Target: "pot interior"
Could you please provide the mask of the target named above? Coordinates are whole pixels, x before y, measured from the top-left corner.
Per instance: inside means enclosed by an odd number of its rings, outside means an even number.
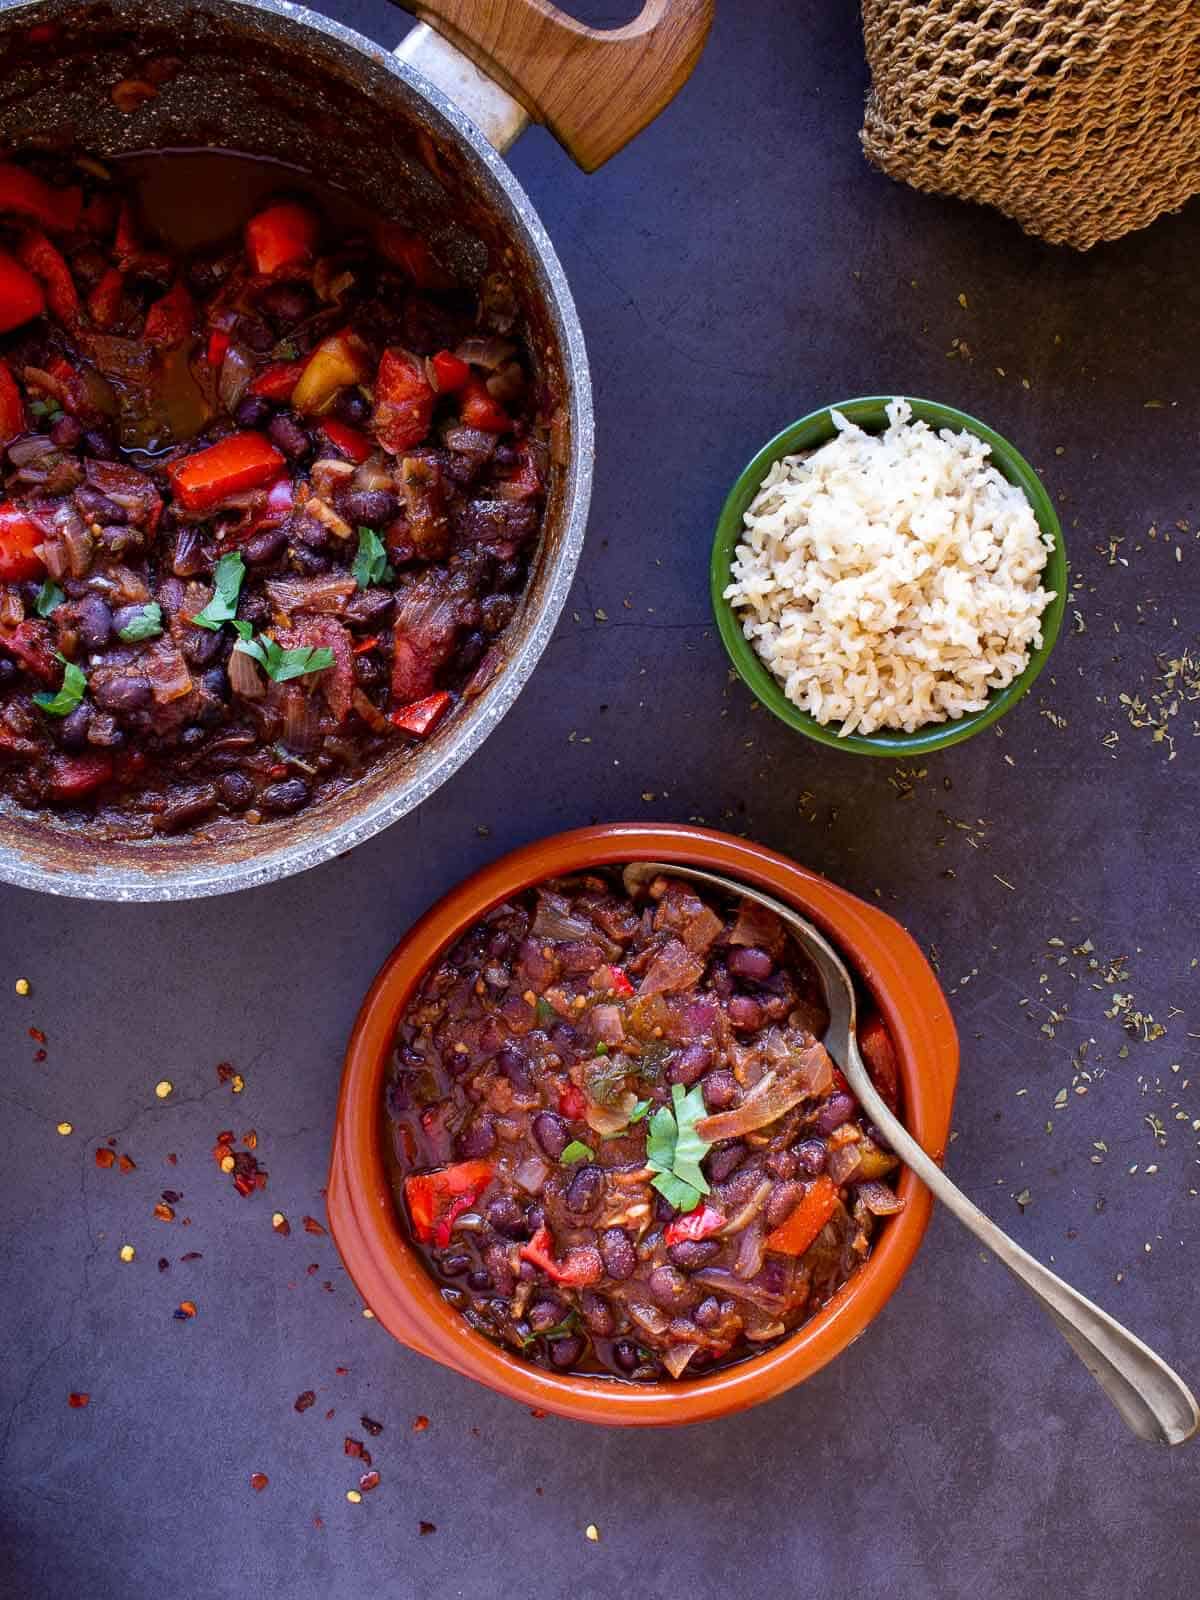
[[[0,878],[50,892],[111,899],[151,900],[224,892],[299,871],[352,847],[426,798],[474,750],[514,698],[549,637],[577,560],[590,479],[591,421],[585,357],[568,290],[537,217],[502,162],[465,119],[380,47],[296,6],[226,0],[200,7],[171,0],[78,6],[59,0],[0,6],[0,123],[8,149],[82,149],[103,157],[142,151],[216,149],[287,161],[384,216],[424,232],[462,281],[474,284],[489,268],[504,267],[518,290],[530,349],[554,419],[551,478],[542,535],[520,611],[505,636],[506,664],[489,688],[424,745],[395,751],[337,798],[289,818],[232,830],[219,840],[198,834],[147,843],[111,840],[0,804]],[[127,79],[161,79],[157,93],[129,113],[118,108],[112,91]]]

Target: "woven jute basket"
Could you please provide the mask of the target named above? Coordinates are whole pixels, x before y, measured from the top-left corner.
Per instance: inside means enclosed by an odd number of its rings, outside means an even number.
[[[1083,249],[1144,226],[1200,191],[1200,0],[861,0],[865,39],[873,82],[861,137],[868,156],[881,170],[922,190],[994,205],[1037,237]]]

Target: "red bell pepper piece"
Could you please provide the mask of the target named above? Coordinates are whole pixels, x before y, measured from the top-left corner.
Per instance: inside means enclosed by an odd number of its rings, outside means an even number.
[[[89,294],[87,303],[89,315],[96,326],[102,329],[110,327],[117,315],[123,290],[124,280],[123,275],[116,267],[109,267],[103,274]]]
[[[389,714],[389,720],[403,731],[418,737],[427,737],[449,709],[452,702],[452,696],[447,691],[436,691],[430,695],[408,704]]]
[[[574,1084],[569,1084],[560,1091],[558,1098],[558,1109],[560,1114],[570,1120],[580,1120],[584,1117],[587,1106],[586,1098],[582,1091]]]
[[[82,208],[82,191],[76,186],[65,189],[55,188],[24,168],[11,163],[0,163],[0,212],[27,217],[52,230],[70,232],[78,226]]]
[[[365,654],[375,649],[382,643],[381,635],[372,635],[364,638],[355,643],[352,648],[352,654],[357,655]]]
[[[899,1079],[897,1059],[894,1046],[885,1023],[879,1015],[872,1015],[858,1031],[858,1043],[872,1082],[887,1106],[894,1113],[899,1111]]]
[[[68,802],[79,799],[110,780],[113,774],[113,762],[110,755],[98,753],[90,753],[75,756],[55,755],[51,758],[50,791],[52,799],[59,802]]]
[[[554,1282],[571,1286],[584,1286],[598,1281],[604,1272],[596,1251],[587,1247],[568,1250],[561,1263],[555,1260],[553,1254],[553,1238],[548,1227],[544,1225],[533,1234],[529,1241],[521,1245],[518,1253],[521,1260],[529,1261]]]
[[[614,993],[620,996],[628,996],[634,994],[634,987],[622,968],[610,965],[609,969],[610,977],[610,987]]]
[[[374,431],[381,444],[393,454],[399,454],[416,446],[426,437],[431,424],[435,400],[433,388],[426,379],[422,364],[405,350],[388,348],[381,359],[375,389]]]
[[[132,209],[128,201],[122,201],[118,214],[113,244],[116,264],[123,269],[129,268],[140,254],[141,242],[134,221]]]
[[[222,329],[213,329],[210,333],[206,348],[206,361],[209,366],[220,369],[231,343],[230,333]]]
[[[34,551],[45,537],[41,529],[24,514],[14,503],[0,503],[0,580],[14,581],[39,577],[45,569],[43,563]]]
[[[79,320],[80,304],[78,292],[66,261],[58,249],[44,234],[35,229],[27,229],[17,243],[17,255],[22,264],[42,282],[50,312],[59,323],[68,328],[74,327]]]
[[[804,1254],[830,1219],[838,1203],[838,1188],[827,1174],[822,1174],[811,1182],[796,1208],[765,1240],[765,1250],[798,1257]]]
[[[23,398],[10,369],[4,361],[0,360],[0,446],[6,445],[9,441],[25,430],[26,422]]]
[[[0,248],[0,332],[6,332],[44,314],[46,306],[42,287],[36,278],[10,254]]]
[[[441,350],[430,359],[438,392],[452,392],[463,388],[471,378],[471,370],[468,364],[448,350]]]
[[[421,1242],[447,1244],[454,1219],[476,1201],[491,1181],[494,1169],[490,1162],[481,1159],[461,1162],[433,1172],[413,1175],[404,1181],[405,1197],[413,1230]],[[444,1221],[445,1241],[438,1237]]]
[[[350,460],[360,465],[372,452],[374,448],[372,441],[359,431],[335,419],[324,419],[319,426],[331,444]]]
[[[261,433],[241,432],[229,436],[216,444],[171,464],[167,470],[176,499],[185,511],[202,512],[213,507],[229,495],[266,486],[279,476],[286,464],[283,456]]]
[[[682,1242],[702,1240],[719,1231],[726,1223],[726,1217],[714,1207],[705,1202],[687,1214],[674,1218],[664,1230],[664,1242],[669,1246]]]
[[[448,289],[454,282],[436,260],[428,243],[422,236],[393,223],[383,223],[377,229],[376,242],[381,254],[390,262],[404,270],[419,289]]]
[[[284,401],[290,398],[306,365],[303,361],[273,362],[261,370],[250,384],[250,393],[272,401]]]
[[[510,430],[513,422],[505,410],[491,395],[483,382],[473,377],[464,388],[460,409],[460,417],[463,424],[486,432],[501,433]]]
[[[267,208],[250,219],[245,230],[247,250],[254,273],[269,276],[281,270],[310,260],[314,254],[318,236],[318,221],[306,208],[294,202],[281,202]]]
[[[181,277],[177,278],[169,290],[148,308],[142,336],[146,343],[166,348],[170,348],[181,344],[192,334],[195,320],[195,306],[191,295]]]

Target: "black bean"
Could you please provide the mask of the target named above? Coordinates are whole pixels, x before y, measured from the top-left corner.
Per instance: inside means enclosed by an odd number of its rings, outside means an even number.
[[[733,1173],[745,1158],[747,1150],[742,1141],[733,1141],[726,1144],[715,1147],[708,1156],[705,1170],[710,1181],[714,1183],[723,1182]]]
[[[531,1329],[538,1333],[544,1333],[561,1322],[566,1314],[565,1308],[561,1301],[553,1298],[539,1298],[530,1305],[527,1314],[527,1320]]]
[[[366,524],[374,528],[383,526],[395,519],[399,512],[399,503],[395,494],[385,490],[350,489],[340,497],[339,505],[342,514],[349,522]]]
[[[97,460],[114,461],[118,458],[117,451],[108,434],[100,428],[92,428],[82,434],[82,444],[86,453]]]
[[[805,1185],[795,1180],[786,1180],[775,1185],[771,1191],[766,1204],[766,1220],[769,1228],[773,1229],[781,1225],[793,1212],[805,1193]]]
[[[155,597],[164,613],[173,615],[181,611],[184,604],[185,589],[182,581],[174,576],[160,579]]]
[[[354,658],[354,668],[356,680],[361,687],[368,689],[380,683],[386,675],[385,666],[371,655],[363,653]]]
[[[152,692],[149,684],[145,679],[129,676],[116,676],[93,682],[91,692],[96,704],[109,711],[131,712],[145,707],[152,700]]]
[[[93,714],[91,706],[84,702],[62,719],[58,726],[59,739],[64,748],[71,751],[81,751],[86,745],[88,728]],[[4,681],[0,673],[0,682]]]
[[[765,981],[773,974],[775,964],[769,954],[764,950],[751,946],[733,948],[726,957],[728,969],[739,977],[759,982]]]
[[[527,1206],[525,1214],[526,1227],[530,1233],[536,1232],[546,1224],[545,1208],[537,1201]]]
[[[265,564],[278,558],[286,550],[288,539],[284,528],[262,529],[243,545],[244,560],[250,565]]]
[[[248,314],[244,314],[239,317],[237,324],[237,338],[251,350],[262,352],[271,349],[275,342],[275,334],[263,318]]]
[[[347,625],[353,628],[364,628],[369,632],[377,629],[389,618],[395,603],[395,596],[384,588],[367,588],[356,592],[349,597],[343,615]]]
[[[155,818],[155,828],[161,832],[174,832],[189,825],[212,809],[218,799],[215,785],[205,785],[193,790],[188,791],[169,802],[165,810]]]
[[[194,577],[205,571],[208,564],[203,549],[203,539],[199,528],[186,527],[179,530],[175,538],[171,560],[171,571],[176,577],[183,578]]]
[[[310,786],[301,778],[291,778],[267,786],[261,791],[260,802],[265,810],[278,814],[286,814],[294,812],[306,804],[310,797]]]
[[[510,1044],[505,1044],[497,1054],[497,1066],[518,1093],[527,1094],[533,1087],[530,1062],[522,1052]]]
[[[727,1003],[726,1010],[731,1025],[738,1030],[754,1031],[763,1025],[763,1008],[756,999],[743,995],[734,995]]]
[[[665,1309],[673,1309],[682,1303],[689,1291],[689,1284],[683,1273],[676,1267],[669,1265],[661,1265],[654,1268],[647,1281],[647,1290],[656,1303]]]
[[[713,1054],[709,1048],[700,1043],[692,1043],[685,1046],[671,1062],[668,1068],[667,1078],[670,1083],[678,1083],[690,1087],[712,1066]]]
[[[472,1120],[456,1137],[456,1146],[459,1156],[466,1158],[482,1157],[495,1148],[497,1138],[494,1126],[490,1117],[483,1115]]]
[[[683,1240],[669,1247],[668,1252],[669,1260],[674,1266],[689,1271],[694,1271],[711,1263],[720,1252],[721,1244],[715,1239]]]
[[[299,283],[280,282],[270,284],[258,293],[256,298],[259,309],[280,326],[290,326],[302,320],[313,309],[313,298],[307,287]]]
[[[79,602],[77,611],[80,636],[84,644],[91,650],[101,650],[111,638],[113,617],[111,609],[99,595],[88,595]]]
[[[598,1204],[605,1186],[604,1173],[590,1162],[583,1165],[571,1180],[566,1192],[565,1203],[570,1212],[578,1216],[586,1215]]]
[[[633,1245],[625,1231],[619,1227],[613,1227],[604,1231],[599,1240],[599,1247],[607,1276],[615,1281],[623,1281],[630,1278],[638,1265]]]
[[[774,1177],[781,1179],[793,1179],[799,1171],[799,1162],[795,1154],[789,1150],[771,1152],[765,1157],[764,1165],[767,1171]]]
[[[515,1274],[509,1262],[508,1247],[497,1241],[487,1246],[483,1253],[484,1262],[498,1294],[510,1295],[515,1287],[516,1279]]]
[[[615,1342],[612,1348],[613,1357],[617,1365],[627,1372],[632,1372],[637,1366],[640,1360],[636,1343],[628,1339],[622,1339]]]
[[[451,1277],[460,1276],[469,1270],[471,1266],[471,1258],[463,1254],[453,1254],[442,1258],[440,1264],[443,1274]]]
[[[85,483],[75,491],[75,500],[78,507],[92,522],[120,525],[128,522],[128,514],[125,508],[110,499],[99,490]]]
[[[205,729],[196,723],[192,723],[182,729],[178,737],[178,741],[181,747],[186,750],[194,750],[204,743],[206,736]]]
[[[0,687],[7,687],[17,678],[18,670],[16,663],[7,657],[0,657]]]
[[[315,576],[328,572],[332,566],[331,558],[304,544],[292,544],[290,558],[294,566],[305,576]]]
[[[533,1136],[545,1154],[556,1162],[570,1141],[570,1132],[567,1124],[562,1117],[553,1112],[543,1111],[534,1117],[531,1127]]]
[[[290,459],[297,459],[307,453],[311,447],[311,442],[305,430],[295,418],[287,414],[280,414],[273,418],[266,430],[268,438]]]
[[[719,1322],[721,1317],[721,1310],[719,1301],[714,1296],[708,1296],[700,1304],[692,1314],[693,1319],[700,1328],[711,1328]]]
[[[807,1176],[816,1176],[824,1171],[827,1161],[827,1153],[825,1145],[821,1139],[807,1139],[792,1147],[799,1171]]]
[[[220,655],[224,642],[220,630],[212,630],[190,626],[184,633],[181,646],[182,652],[186,659],[194,665],[204,667],[210,664]]]
[[[227,698],[229,690],[228,676],[224,666],[215,666],[207,669],[201,676],[201,687],[205,694],[220,702]]]
[[[50,438],[55,445],[62,449],[73,449],[79,442],[82,435],[82,427],[76,418],[64,413],[57,418],[50,428]]]
[[[471,1289],[477,1292],[483,1292],[489,1290],[493,1287],[491,1275],[486,1270],[476,1269],[469,1274],[467,1281]]]
[[[567,1370],[574,1366],[583,1354],[585,1341],[579,1335],[566,1335],[549,1341],[549,1352],[552,1365],[561,1370]]]
[[[369,417],[371,408],[365,397],[358,388],[348,388],[341,391],[333,407],[334,414],[342,421],[352,426],[361,426]]]
[[[508,1237],[519,1237],[525,1235],[526,1227],[524,1214],[513,1196],[506,1194],[498,1197],[489,1203],[486,1213],[487,1220],[494,1229]]]
[[[615,1314],[611,1305],[603,1296],[590,1289],[583,1289],[580,1298],[580,1309],[584,1322],[592,1334],[599,1337],[609,1337],[614,1332],[616,1324]]]
[[[822,1135],[830,1134],[850,1120],[855,1113],[856,1103],[850,1095],[843,1093],[838,1093],[829,1097],[815,1119],[815,1130]]]
[[[251,429],[259,429],[271,414],[272,407],[264,397],[256,395],[247,395],[239,404],[234,414],[234,419],[240,428]]]
[[[732,1072],[725,1069],[720,1069],[708,1074],[703,1080],[703,1096],[706,1107],[711,1111],[725,1109],[735,1101],[739,1092],[737,1081]]]

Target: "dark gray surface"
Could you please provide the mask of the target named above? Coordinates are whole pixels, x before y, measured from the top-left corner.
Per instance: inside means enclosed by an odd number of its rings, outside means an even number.
[[[1126,1320],[1195,1380],[1198,1179],[1194,777],[1195,687],[1165,699],[1175,755],[1117,696],[1155,700],[1157,663],[1195,649],[1200,607],[1193,586],[1200,477],[1195,416],[1200,209],[1082,258],[1036,246],[998,217],[913,195],[866,169],[855,141],[866,74],[851,8],[726,2],[695,80],[661,121],[598,175],[585,179],[536,131],[513,155],[572,276],[595,368],[601,455],[589,541],[570,616],[504,727],[436,799],[349,858],[268,890],[186,906],[113,908],[4,892],[0,996],[9,1141],[0,1186],[4,1371],[0,1372],[0,1592],[16,1597],[426,1597],[643,1593],[847,1596],[1182,1596],[1194,1589],[1198,1455],[1136,1444],[1044,1320],[952,1224],[937,1218],[907,1282],[864,1338],[817,1378],[767,1407],[702,1429],[624,1435],[538,1418],[399,1348],[361,1310],[327,1239],[305,1235],[299,1217],[319,1212],[342,1045],[367,979],[415,914],[469,870],[514,844],[591,819],[700,817],[771,843],[895,911],[939,957],[963,1037],[963,1068],[950,1170],[1017,1238]],[[906,771],[816,749],[755,711],[729,677],[707,613],[710,530],[728,483],[766,436],[815,405],[857,393],[908,389],[982,415],[1040,466],[1063,509],[1080,613],[1034,695],[991,734]],[[208,1156],[217,1130],[254,1126],[268,1193],[242,1201]],[[356,1507],[342,1441],[364,1410],[387,1425],[372,1447],[383,1484]],[[97,1172],[91,1150],[110,1135],[139,1162],[136,1173]],[[383,40],[396,22],[375,0],[337,13]],[[1149,1042],[1123,1032],[1113,995],[1168,1030]],[[1128,976],[1094,972],[1068,948],[1088,940]],[[150,1216],[164,1185],[184,1192],[174,1225]],[[222,1058],[246,1075],[240,1099],[215,1080]],[[1087,1039],[1092,1079],[1075,1095],[1073,1056]],[[49,1059],[35,1065],[29,1025],[47,1031]],[[275,1206],[292,1218],[289,1240],[270,1232]],[[198,1303],[194,1322],[172,1320],[183,1297]],[[297,1416],[292,1400],[311,1387],[318,1404]]]

